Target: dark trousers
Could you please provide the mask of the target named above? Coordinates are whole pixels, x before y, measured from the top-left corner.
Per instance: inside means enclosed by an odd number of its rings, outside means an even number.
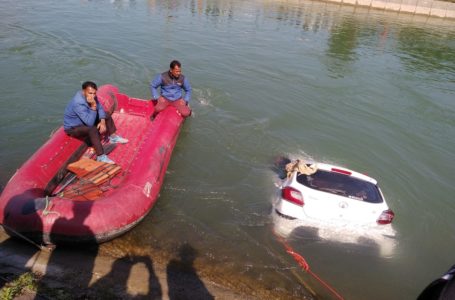
[[[83,125],[64,130],[67,134],[78,139],[84,140],[89,146],[93,146],[97,155],[102,155],[104,152],[101,141],[101,137],[99,132],[97,126],[100,120],[97,118],[94,126],[87,126]],[[110,115],[106,114],[105,125],[106,123],[106,133],[105,133],[107,137],[116,132],[116,127],[113,120]]]

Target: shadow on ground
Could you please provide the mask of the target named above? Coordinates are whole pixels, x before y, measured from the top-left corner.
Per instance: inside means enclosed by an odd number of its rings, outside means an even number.
[[[150,256],[126,256],[115,259],[98,255],[97,246],[93,248],[86,246],[82,248],[64,246],[56,248],[53,252],[41,251],[36,247],[21,240],[7,237],[0,229],[0,294],[12,282],[24,274],[33,274],[37,282],[35,290],[23,289],[21,299],[172,299],[213,299],[217,298],[228,299],[254,299],[249,296],[243,295],[203,280],[198,274],[193,264],[197,256],[197,251],[188,243],[182,244],[166,266],[155,264]]]

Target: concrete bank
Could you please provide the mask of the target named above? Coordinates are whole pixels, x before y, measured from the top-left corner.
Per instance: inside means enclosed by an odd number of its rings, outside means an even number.
[[[451,2],[434,0],[324,0],[333,3],[338,3],[362,7],[404,13],[412,14],[431,17],[435,17],[455,20],[455,3]]]
[[[38,284],[38,295],[34,292],[27,291],[18,299],[139,299],[246,299],[262,299],[261,295],[252,296],[234,291],[198,276],[197,272],[183,265],[178,265],[172,270],[153,261],[148,257],[138,256],[115,259],[98,255],[94,256],[80,251],[65,249],[64,253],[56,250],[52,252],[40,251],[35,247],[27,243],[7,238],[0,228],[0,288],[5,285],[5,278],[12,280],[27,272],[32,272],[42,276]]]

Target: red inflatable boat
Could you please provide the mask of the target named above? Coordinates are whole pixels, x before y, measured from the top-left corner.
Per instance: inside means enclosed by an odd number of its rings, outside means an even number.
[[[109,157],[115,161],[118,167],[115,176],[107,176],[107,172],[93,175],[91,183],[68,172],[68,165],[79,161],[83,157],[89,157],[93,151],[85,142],[68,136],[61,128],[15,173],[6,186],[0,198],[0,222],[10,235],[23,235],[36,241],[51,244],[71,242],[103,242],[114,238],[128,231],[144,218],[156,202],[173,149],[184,119],[171,107],[158,114],[152,122],[150,118],[154,111],[154,102],[129,97],[118,92],[117,86],[106,85],[99,88],[97,96],[105,108],[111,107],[115,110],[113,116],[120,135],[128,139],[130,143],[118,145],[112,150],[112,145],[104,145],[111,148]],[[96,193],[85,193],[81,190],[88,188],[84,183],[88,182]],[[93,178],[101,178],[105,181],[98,181]]]

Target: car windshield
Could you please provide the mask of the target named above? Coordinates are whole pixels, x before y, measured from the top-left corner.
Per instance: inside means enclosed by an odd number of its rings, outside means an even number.
[[[298,175],[297,180],[300,183],[310,188],[346,197],[356,200],[369,202],[372,203],[382,203],[383,200],[377,186],[371,183],[351,176],[328,171],[318,170],[317,172],[311,175],[306,175],[302,174]]]

